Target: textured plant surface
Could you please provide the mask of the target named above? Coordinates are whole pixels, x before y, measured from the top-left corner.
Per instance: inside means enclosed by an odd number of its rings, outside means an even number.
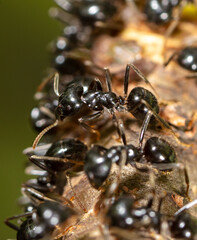
[[[47,103],[58,99],[53,90],[53,73],[60,73],[59,92],[62,93],[74,76],[91,76],[99,78],[106,90],[105,76],[103,68],[107,66],[112,74],[112,90],[123,97],[123,87],[125,68],[128,63],[134,63],[149,80],[157,93],[157,97],[160,107],[160,116],[171,125],[178,138],[174,137],[171,131],[157,122],[146,131],[143,145],[150,137],[155,136],[163,138],[175,149],[177,160],[181,167],[168,171],[160,171],[149,164],[137,163],[137,168],[129,164],[123,166],[120,174],[120,167],[114,163],[107,179],[102,186],[96,189],[92,186],[83,170],[79,173],[69,173],[72,176],[60,194],[57,189],[50,191],[44,191],[41,198],[23,188],[25,201],[33,203],[36,209],[41,203],[47,200],[54,200],[70,207],[66,199],[71,201],[73,210],[77,213],[77,217],[71,218],[69,224],[55,226],[45,238],[60,239],[172,239],[173,233],[162,225],[161,230],[157,232],[151,226],[146,228],[140,225],[130,230],[110,226],[106,213],[114,200],[125,194],[131,196],[135,201],[135,207],[145,206],[149,199],[153,197],[153,209],[157,209],[160,198],[166,194],[161,207],[161,221],[166,223],[173,216],[175,212],[197,196],[197,172],[195,164],[197,151],[196,117],[197,95],[196,79],[190,79],[184,78],[191,73],[178,65],[176,61],[172,61],[168,66],[164,67],[164,55],[167,60],[173,52],[178,51],[184,47],[194,45],[193,40],[197,33],[195,17],[190,20],[182,19],[174,33],[168,39],[166,48],[164,49],[166,26],[158,27],[147,23],[139,7],[138,11],[132,6],[121,3],[115,3],[123,17],[118,21],[113,17],[105,21],[106,26],[89,26],[82,29],[82,40],[68,42],[74,45],[69,49],[59,50],[54,43],[51,48],[56,58],[56,62],[51,69],[49,74],[52,78],[40,85],[36,94],[39,107],[46,107]],[[71,138],[80,139],[89,149],[95,144],[108,148],[122,144],[110,113],[105,109],[104,113],[98,119],[88,122],[96,131],[92,132],[84,129],[78,122],[78,115],[67,118],[63,121],[59,121],[57,127],[46,134],[41,141],[45,143],[52,143],[60,139]],[[124,124],[127,143],[138,147],[138,138],[142,123],[134,118],[130,113],[117,111],[116,115]],[[64,24],[64,33],[67,26],[75,26],[77,17],[74,13],[68,16],[62,9],[52,9],[51,14],[70,24]],[[129,85],[129,91],[137,86],[143,87],[152,91],[152,89],[131,70]],[[68,56],[75,61],[61,66],[57,61],[58,54]],[[52,113],[52,117],[45,108],[44,112],[47,126],[55,121],[54,109],[50,109]],[[119,185],[115,192],[107,196],[108,189],[119,179]],[[26,171],[31,174],[35,170],[42,171],[39,167],[29,163]],[[36,148],[24,152],[29,155],[40,155]],[[62,172],[62,181],[67,180],[67,172]],[[188,191],[187,176],[184,169],[186,169],[189,179],[189,194]],[[34,188],[33,184],[26,183],[25,187]],[[191,212],[195,218],[196,214],[193,208]],[[55,1],[63,6],[63,1]],[[122,28],[114,28],[115,23]],[[87,115],[85,110],[81,115]],[[55,177],[59,174],[54,171]]]

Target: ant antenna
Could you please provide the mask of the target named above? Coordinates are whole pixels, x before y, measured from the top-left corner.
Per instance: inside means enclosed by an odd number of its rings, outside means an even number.
[[[55,127],[57,126],[59,121],[57,120],[52,124],[50,125],[40,132],[36,138],[35,139],[33,143],[32,148],[35,149],[40,140],[43,136],[44,135],[50,130]]]
[[[179,52],[174,52],[164,64],[164,67],[166,67],[176,56]]]
[[[105,67],[104,69],[105,73],[106,82],[107,88],[109,92],[112,92],[112,83],[111,85],[112,79],[111,74],[108,68]]]
[[[59,97],[60,96],[59,89],[59,73],[55,73],[54,78],[54,93],[57,94],[55,95]]]
[[[148,85],[149,85],[149,86],[153,91],[157,97],[158,99],[159,97],[159,96],[157,92],[146,77],[144,75],[134,64],[130,63],[131,64],[127,64],[125,73],[124,88],[124,95],[127,96],[128,89],[128,85],[130,72],[130,68],[132,68],[135,73]]]

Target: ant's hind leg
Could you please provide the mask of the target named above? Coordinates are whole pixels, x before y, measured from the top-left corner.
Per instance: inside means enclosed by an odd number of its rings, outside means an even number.
[[[184,143],[180,140],[176,134],[172,129],[168,123],[156,113],[148,103],[142,99],[141,102],[142,103],[149,109],[149,112],[150,110],[152,114],[162,125],[163,126],[171,132],[175,139],[178,143],[185,147],[190,147],[194,146],[192,144],[188,144]]]

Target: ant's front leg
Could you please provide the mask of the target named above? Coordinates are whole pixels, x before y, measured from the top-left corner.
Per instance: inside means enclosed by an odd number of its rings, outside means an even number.
[[[94,113],[90,115],[82,117],[78,120],[79,122],[82,126],[84,128],[89,131],[94,132],[92,133],[96,134],[96,138],[99,140],[100,139],[100,135],[99,131],[98,131],[94,129],[90,126],[87,124],[85,123],[87,122],[98,118],[102,115],[104,111],[101,111]]]
[[[34,211],[30,212],[27,212],[17,215],[10,217],[5,219],[4,223],[11,228],[17,231],[21,230],[20,229],[19,226],[16,225],[10,222],[11,221],[16,219],[20,219],[21,218],[31,216]]]

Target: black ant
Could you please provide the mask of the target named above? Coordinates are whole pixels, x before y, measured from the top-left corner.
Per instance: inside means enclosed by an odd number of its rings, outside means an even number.
[[[29,157],[30,161],[40,168],[47,172],[47,180],[44,175],[40,180],[43,182],[38,182],[38,179],[35,184],[27,182],[24,186],[34,188],[37,190],[41,189],[47,192],[50,191],[55,191],[61,195],[62,195],[65,186],[68,182],[70,186],[81,209],[86,213],[86,210],[75,192],[72,186],[70,177],[70,173],[75,173],[79,172],[83,170],[84,160],[87,150],[87,146],[78,140],[72,139],[64,139],[55,142],[48,147],[48,143],[46,146],[47,149],[42,156],[41,153],[45,146],[39,146],[36,151],[26,150],[25,153],[31,157]],[[39,152],[39,148],[42,150]],[[44,180],[44,186],[42,185]],[[31,154],[34,153],[34,155]]]
[[[48,131],[58,125],[59,120],[62,121],[69,116],[77,116],[85,107],[96,112],[88,116],[79,117],[79,121],[85,129],[86,128],[93,131],[85,122],[95,119],[99,117],[103,114],[105,108],[109,111],[112,116],[113,120],[116,124],[118,129],[118,132],[120,135],[119,122],[115,114],[115,110],[120,111],[126,111],[131,113],[137,120],[142,121],[144,120],[141,130],[140,136],[142,136],[144,132],[149,124],[149,122],[154,123],[156,119],[164,126],[173,133],[177,140],[178,140],[174,132],[172,131],[170,126],[158,115],[159,111],[159,106],[156,98],[151,92],[144,88],[140,87],[136,87],[131,90],[128,96],[128,89],[130,70],[131,68],[154,90],[146,77],[132,64],[128,64],[126,68],[124,82],[124,97],[118,96],[112,91],[111,80],[111,76],[109,70],[105,67],[105,73],[107,89],[107,92],[103,91],[102,83],[97,79],[87,78],[78,78],[78,81],[73,81],[68,84],[65,91],[60,94],[58,90],[59,80],[59,76],[56,72],[54,79],[54,90],[55,94],[59,97],[58,105],[55,112],[57,120],[51,125],[42,131],[36,138],[33,144],[33,148],[35,148],[42,136]]]
[[[106,27],[116,29],[117,25],[112,24],[112,22],[116,21],[116,23],[120,23],[120,26],[122,26],[121,21],[121,16],[119,16],[122,8],[124,8],[125,2],[126,1],[110,1],[100,0],[102,1],[95,0],[91,1],[87,0],[80,1],[64,0],[55,0],[58,6],[68,13],[73,15],[78,18],[83,25],[92,26]]]
[[[170,24],[165,34],[164,48],[163,52],[165,58],[165,51],[167,43],[168,38],[170,37],[176,28],[179,22],[182,9],[183,9],[184,5],[190,2],[194,3],[194,1],[190,0],[147,0],[145,5],[144,12],[147,18],[148,22],[151,22],[157,25],[164,25],[170,23]]]
[[[187,47],[181,50],[182,51],[177,51],[171,55],[167,62],[163,65],[167,66],[174,58],[178,64],[185,69],[191,71],[189,72],[193,72],[195,74],[185,77],[188,78],[197,78],[197,47]]]
[[[79,140],[69,139],[65,139],[54,142],[49,148],[48,148],[46,152],[43,156],[39,154],[37,152],[33,155],[30,156],[30,160],[39,167],[47,172],[52,174],[56,172],[63,172],[69,169],[76,168],[81,168],[79,167],[83,165],[83,160],[87,151],[87,146],[80,141]],[[30,155],[30,153],[27,154]]]
[[[174,8],[181,4],[181,1],[179,0],[169,0],[165,1],[161,0],[147,0],[145,6],[144,11],[147,17],[148,22],[152,22],[158,25],[163,24],[170,22],[173,18],[173,12]]]
[[[130,230],[142,227],[149,228],[151,227],[156,230],[159,231],[160,227],[160,214],[161,202],[163,201],[160,201],[157,212],[152,209],[152,205],[153,199],[150,199],[150,200],[146,206],[138,208],[134,207],[134,199],[129,196],[122,196],[113,203],[108,210],[106,215],[110,226],[114,227],[118,227],[124,229]]]
[[[164,215],[160,213],[163,198],[161,198],[158,207],[157,211],[154,211],[151,206],[152,206],[152,198],[145,207],[138,208],[134,207],[134,200],[129,196],[122,196],[113,203],[108,210],[107,215],[108,221],[110,226],[128,230],[139,229],[143,227],[148,228],[152,228],[158,233],[162,233],[162,227],[163,223],[162,219]],[[172,218],[166,221],[169,231],[170,235],[175,238],[193,239],[196,233],[196,220],[188,213],[184,211],[197,203],[195,199],[193,202],[191,202],[184,206],[175,213]],[[166,235],[166,225],[164,234]],[[122,232],[118,231],[117,234]]]
[[[141,162],[144,157],[145,162],[151,163],[153,167],[163,171],[172,169],[180,165],[176,164],[177,160],[176,154],[174,150],[167,141],[161,138],[156,137],[152,137],[147,140],[144,147],[142,149],[142,142],[139,143],[139,147],[135,147],[134,145],[130,144],[126,144],[126,138],[124,135],[124,131],[122,123],[121,126],[121,132],[125,142],[125,145],[119,146],[115,146],[108,149],[100,146],[96,145],[87,152],[85,159],[84,170],[92,186],[98,189],[102,185],[109,175],[113,163],[117,163],[120,168],[125,165],[130,164],[138,169],[135,162]],[[141,137],[141,141],[144,137],[144,131]]]
[[[36,169],[34,166],[30,165],[25,170],[26,174],[38,176],[36,177],[38,178],[30,179],[24,183],[24,186],[28,188],[32,188],[42,193],[47,193],[56,192],[60,195],[62,195],[64,190],[64,188],[67,184],[67,180],[63,172],[53,172],[51,171],[50,173],[45,170],[40,169]]]
[[[55,121],[55,115],[52,113],[54,112],[56,107],[57,107],[57,100],[53,100],[52,102],[51,100],[44,103],[37,107],[34,107],[31,111],[30,117],[31,123],[31,124],[35,130],[40,132],[41,131],[50,125]]]
[[[70,218],[76,215],[75,211],[59,202],[51,200],[47,200],[42,203],[41,203],[36,207],[34,207],[32,211],[29,211],[22,214],[11,217],[6,219],[5,222],[8,226],[17,231],[17,240],[30,240],[37,239],[50,238],[53,232],[57,227],[60,228],[64,223],[68,224]],[[23,218],[26,217],[26,220],[22,222],[23,223],[19,226],[15,225],[16,224],[11,223],[11,220],[19,219]]]

